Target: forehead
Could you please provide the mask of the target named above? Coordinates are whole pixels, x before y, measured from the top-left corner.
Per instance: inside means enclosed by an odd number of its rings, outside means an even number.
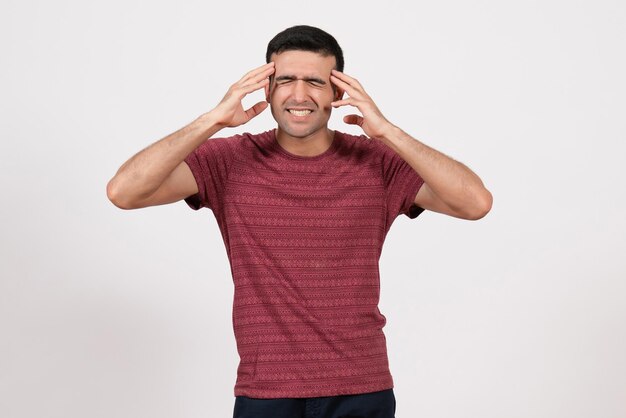
[[[335,67],[336,61],[334,56],[324,56],[318,53],[307,51],[295,51],[285,51],[279,54],[272,54],[270,60],[275,63],[275,76],[288,75],[304,76],[307,75],[329,75],[332,69]]]

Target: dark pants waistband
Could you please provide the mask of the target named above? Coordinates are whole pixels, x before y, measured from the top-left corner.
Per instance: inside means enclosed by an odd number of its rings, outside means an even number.
[[[396,400],[392,389],[363,394],[307,398],[293,398],[259,399],[242,396],[237,396],[235,401],[233,418],[340,418],[344,417],[357,418],[395,418]]]

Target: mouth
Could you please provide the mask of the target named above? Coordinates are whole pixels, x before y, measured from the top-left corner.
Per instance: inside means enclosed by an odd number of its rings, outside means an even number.
[[[292,108],[286,110],[292,115],[299,118],[308,116],[310,114],[314,111],[310,109],[296,109]]]

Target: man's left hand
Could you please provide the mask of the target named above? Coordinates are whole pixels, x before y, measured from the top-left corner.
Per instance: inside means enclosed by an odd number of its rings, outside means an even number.
[[[362,116],[354,114],[344,116],[343,121],[348,124],[359,125],[370,138],[383,139],[385,135],[393,126],[382,114],[375,104],[371,97],[367,94],[360,83],[355,79],[343,73],[333,69],[330,78],[331,82],[347,93],[350,98],[334,101],[330,104],[336,108],[347,105],[354,106],[361,112]]]

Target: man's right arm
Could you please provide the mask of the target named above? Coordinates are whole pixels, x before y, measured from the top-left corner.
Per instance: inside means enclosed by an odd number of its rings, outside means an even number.
[[[220,103],[211,111],[202,115],[189,124],[137,153],[121,166],[115,175],[107,184],[107,195],[110,201],[118,207],[124,209],[133,209],[176,202],[199,192],[197,184],[191,170],[184,160],[190,153],[224,127],[234,127],[244,124],[267,108],[267,102],[259,102],[247,110],[243,109],[241,101],[247,94],[265,87],[268,83],[268,78],[274,71],[274,63],[270,62],[251,71],[236,83],[232,85]]]
[[[214,123],[210,112],[201,116],[186,126],[149,146],[136,154],[121,166],[115,175],[107,185],[107,196],[112,203],[122,209],[134,209],[176,202],[198,192],[196,181],[184,159],[194,150],[222,128]]]

